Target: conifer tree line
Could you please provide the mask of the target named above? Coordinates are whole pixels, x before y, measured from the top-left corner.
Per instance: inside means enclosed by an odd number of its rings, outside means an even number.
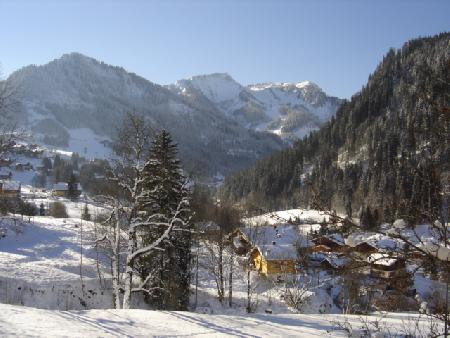
[[[353,216],[359,215],[372,225],[402,217],[413,221],[432,220],[439,216],[443,185],[447,184],[450,161],[449,153],[450,121],[449,117],[450,97],[450,33],[443,33],[433,37],[421,38],[409,41],[399,50],[390,49],[360,92],[342,104],[331,121],[318,131],[312,133],[289,148],[260,161],[253,167],[226,178],[221,191],[222,195],[235,201],[259,206],[269,210],[294,207],[318,207],[337,210]]]
[[[143,293],[146,300],[153,308],[171,310],[186,310],[189,302],[191,233],[191,213],[189,205],[190,196],[180,162],[177,158],[177,147],[166,130],[155,133],[143,116],[136,114],[129,114],[118,134],[114,150],[118,156],[109,173],[109,181],[114,187],[104,196],[114,208],[100,230],[101,234],[97,240],[98,245],[103,247],[111,257],[115,308],[130,308],[132,304],[132,293]]]

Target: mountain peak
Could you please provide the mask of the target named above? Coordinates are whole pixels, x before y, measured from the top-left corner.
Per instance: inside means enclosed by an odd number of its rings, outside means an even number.
[[[198,75],[185,79],[177,81],[175,85],[177,87],[183,91],[187,87],[192,87],[198,90],[210,100],[214,102],[221,102],[231,100],[238,96],[243,89],[243,86],[236,81],[227,73],[212,73],[210,74]]]
[[[69,52],[71,53],[67,53],[63,54],[60,58],[54,60],[54,61],[71,62],[81,62],[79,61],[99,63],[97,60],[91,57],[90,57],[78,52]]]
[[[225,72],[223,73],[216,72],[216,73],[205,74],[197,75],[190,77],[187,80],[193,81],[198,80],[212,79],[225,80],[236,82],[229,74]]]
[[[295,83],[291,82],[269,82],[259,83],[248,85],[248,88],[253,91],[257,91],[262,90],[274,88],[285,89],[303,89],[312,88],[319,89],[321,90],[319,86],[316,84],[310,81],[303,81]]]

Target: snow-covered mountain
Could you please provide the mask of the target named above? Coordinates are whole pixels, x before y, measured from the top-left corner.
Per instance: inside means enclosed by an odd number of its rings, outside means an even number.
[[[297,83],[267,83],[244,86],[235,81],[230,75],[222,73],[216,73],[208,75],[201,75],[181,80],[169,87],[175,94],[184,96],[191,101],[203,105],[213,106],[239,122],[253,129],[272,132],[284,138],[294,139],[303,137],[312,130],[316,130],[334,114],[341,102],[339,98],[327,96],[320,87],[313,83],[308,81]]]
[[[106,153],[108,149],[101,149],[102,141],[112,139],[126,112],[139,112],[145,115],[156,129],[164,128],[170,131],[179,146],[180,155],[187,169],[203,176],[225,175],[230,172],[244,167],[266,155],[285,146],[282,140],[273,135],[248,129],[213,106],[206,104],[193,103],[183,95],[178,95],[167,88],[151,82],[120,67],[114,67],[77,53],[71,53],[42,66],[28,66],[14,73],[7,79],[20,88],[22,106],[18,116],[40,142],[53,145],[63,149],[80,151],[82,156],[101,152]],[[95,151],[90,150],[95,146]]]
[[[274,83],[243,86],[226,74],[215,74],[196,76],[168,86],[158,85],[120,67],[111,66],[78,53],[71,53],[42,66],[30,65],[15,72],[7,79],[21,89],[21,109],[17,115],[39,142],[78,152],[86,156],[106,156],[109,150],[104,144],[113,138],[116,129],[127,112],[139,112],[147,116],[156,129],[164,128],[170,131],[180,147],[180,155],[189,169],[205,176],[224,175],[247,166],[258,159],[287,145],[283,138],[301,137],[311,130],[316,129],[335,112],[340,100],[326,95],[319,87],[309,82],[294,84]]]

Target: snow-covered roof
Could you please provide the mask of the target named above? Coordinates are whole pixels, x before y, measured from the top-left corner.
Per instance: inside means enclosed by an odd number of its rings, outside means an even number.
[[[369,263],[373,263],[379,265],[390,266],[394,265],[397,261],[397,259],[395,258],[390,257],[388,254],[382,253],[374,253],[370,255],[369,255],[367,259],[367,260]]]
[[[251,226],[242,229],[242,231],[250,240],[254,240],[256,241],[255,245],[266,245],[276,243],[276,245],[299,245],[306,244],[306,238],[299,233],[298,227],[287,224],[280,223],[272,225],[255,227]]]
[[[370,232],[354,232],[348,236],[345,240],[346,244],[351,247],[355,247],[363,243],[366,243],[378,249],[385,250],[391,250],[398,249],[402,247],[402,243],[388,236],[382,234]]]
[[[262,245],[257,247],[262,254],[266,260],[293,260],[297,259],[297,253],[296,246],[288,244],[286,245],[279,245],[275,244],[275,245],[270,244],[268,245]]]
[[[7,190],[16,191],[21,189],[21,183],[16,181],[0,181],[1,185],[2,185],[2,189],[3,191]]]
[[[57,190],[61,191],[68,190],[68,183],[60,182],[57,183],[53,185],[53,190]]]
[[[328,255],[325,255],[324,260],[325,261],[326,261],[332,266],[336,268],[339,268],[344,266],[349,262],[348,258],[347,258],[343,256],[339,256],[332,254]]]
[[[0,168],[0,175],[5,176],[9,176],[7,175],[11,174],[11,171],[7,170],[3,168]]]
[[[255,240],[257,243],[253,243],[262,254],[266,260],[280,260],[285,259],[292,260],[297,259],[297,247],[307,247],[309,244],[306,237],[301,234],[298,230],[298,227],[287,224],[280,223],[278,224],[256,227],[247,227],[242,229],[242,231],[250,241]],[[257,234],[254,233],[256,230]]]
[[[69,184],[64,182],[59,182],[53,185],[53,190],[58,191],[64,191],[69,190]],[[79,186],[78,183],[75,183],[75,190],[79,190]]]

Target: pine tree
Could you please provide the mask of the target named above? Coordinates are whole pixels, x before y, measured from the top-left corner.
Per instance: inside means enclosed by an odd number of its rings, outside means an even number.
[[[39,209],[39,215],[41,216],[45,216],[45,207],[43,203],[41,202]]]
[[[79,195],[78,185],[76,176],[72,173],[71,172],[69,179],[67,183],[68,185],[68,194],[69,198],[74,199],[75,199],[80,196]]]
[[[82,218],[82,219],[86,221],[90,221],[91,219],[91,217],[87,203],[86,202],[83,209]]]
[[[182,173],[180,162],[177,158],[177,146],[173,142],[169,133],[164,130],[155,138],[152,144],[149,161],[143,171],[144,191],[142,201],[142,210],[150,214],[158,214],[160,222],[164,223],[172,218],[177,207],[181,200],[187,197],[188,191],[184,186],[185,178]],[[191,242],[190,225],[172,233],[170,237],[164,244],[164,251],[158,252],[141,259],[141,268],[145,275],[148,270],[155,271],[155,264],[160,276],[154,281],[163,292],[156,291],[152,301],[158,308],[177,310],[183,310],[187,309],[189,297],[190,271],[190,250]],[[152,241],[160,235],[163,229],[147,229],[142,237],[144,244]],[[190,216],[186,213],[181,216],[186,221]]]

